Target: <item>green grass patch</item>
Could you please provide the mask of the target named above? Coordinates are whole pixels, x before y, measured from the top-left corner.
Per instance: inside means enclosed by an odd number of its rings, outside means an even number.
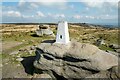
[[[1,56],[2,59],[10,57],[9,56],[9,54],[2,53]]]
[[[111,43],[118,44],[118,37],[119,39],[118,34],[117,32],[115,33],[103,33],[105,34],[101,33],[97,34],[96,37],[99,37],[97,38],[102,37],[109,45]]]
[[[111,48],[104,45],[100,45],[99,47],[98,45],[99,49],[106,51],[106,50],[113,51],[115,50]]]
[[[19,45],[11,48],[3,51],[2,53],[8,53],[12,52],[16,50],[18,50],[23,47],[28,46],[36,45],[40,44],[43,40],[50,39],[52,39],[52,37],[46,35],[40,36],[42,37],[38,36],[31,36],[36,33],[35,32],[14,32],[16,33],[12,33],[11,35],[4,34],[2,40],[3,38],[3,43],[5,41],[9,41],[7,42],[12,41],[22,42],[23,43]],[[14,43],[13,44],[14,46]]]
[[[6,50],[2,51],[3,54],[7,54],[20,49],[21,48],[26,46],[30,44],[21,44],[19,45]]]
[[[0,60],[1,58],[0,62],[2,59],[2,54],[0,52]]]

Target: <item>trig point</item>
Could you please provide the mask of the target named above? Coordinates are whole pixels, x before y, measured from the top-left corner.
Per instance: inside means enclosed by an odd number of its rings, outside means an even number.
[[[66,44],[70,42],[69,39],[68,25],[67,21],[59,21],[58,23],[57,32],[56,39],[56,43]]]

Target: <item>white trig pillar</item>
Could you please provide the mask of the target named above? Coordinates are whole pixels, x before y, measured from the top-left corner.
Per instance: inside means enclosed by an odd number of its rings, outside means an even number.
[[[69,40],[69,36],[68,25],[67,21],[59,21],[58,23],[57,32],[56,39],[56,43],[66,44],[70,42]]]

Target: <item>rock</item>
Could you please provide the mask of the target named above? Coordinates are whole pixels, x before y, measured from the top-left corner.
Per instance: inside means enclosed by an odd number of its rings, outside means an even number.
[[[11,55],[18,54],[19,51],[15,51],[10,54]]]
[[[18,58],[20,58],[20,55],[15,56]]]
[[[120,53],[120,49],[116,49],[114,50],[118,53]]]
[[[97,46],[104,45],[105,45],[104,41],[105,40],[101,38],[97,40],[96,43]]]
[[[29,50],[29,52],[31,55],[33,51],[31,50]]]
[[[16,60],[19,61],[23,61],[25,59],[21,58],[17,58]]]
[[[51,76],[47,74],[34,74],[33,79],[34,80],[35,79],[36,80],[36,78],[51,78]]]
[[[7,65],[9,63],[4,63]]]
[[[107,50],[106,52],[110,53],[117,56],[119,55],[119,53]]]
[[[31,45],[30,50],[35,50],[36,48],[36,46],[32,46]]]
[[[54,43],[49,41],[50,42],[44,42],[39,45],[36,51],[36,58],[34,62],[34,66],[39,69],[43,71],[43,72],[45,71],[51,76],[54,78],[54,77],[59,78],[59,77],[64,78],[84,78],[92,76],[96,74],[97,75],[106,75],[99,72],[104,71],[106,71],[105,72],[112,68],[112,67],[117,66],[118,66],[118,57],[112,54],[101,50],[97,47],[93,45],[89,44],[81,43],[75,41],[71,41],[70,43],[65,45],[63,44]]]
[[[1,65],[0,63],[0,67],[3,67],[2,63]]]
[[[15,65],[19,67],[21,65],[19,64]]]
[[[39,30],[36,30],[36,34],[39,36],[47,35],[55,37],[55,36],[52,30],[51,31],[49,25],[40,25],[39,28]]]
[[[115,49],[120,49],[120,45],[116,44],[110,44],[109,47]]]
[[[21,40],[24,42],[25,42],[25,40]]]

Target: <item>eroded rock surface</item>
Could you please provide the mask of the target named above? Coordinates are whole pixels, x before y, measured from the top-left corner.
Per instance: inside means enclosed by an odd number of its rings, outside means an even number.
[[[118,57],[110,53],[108,53],[99,49],[95,46],[90,44],[80,43],[75,41],[71,41],[69,44],[63,45],[65,44],[58,44],[53,42],[55,41],[46,41],[42,43],[41,43],[38,47],[36,51],[37,55],[36,56],[36,60],[34,62],[34,66],[39,69],[43,71],[44,73],[44,71],[50,75],[54,78],[88,78],[112,78],[110,77],[112,73],[113,72],[109,72],[115,67],[118,67]],[[114,73],[117,74],[117,72]],[[117,77],[119,77],[118,74]]]

